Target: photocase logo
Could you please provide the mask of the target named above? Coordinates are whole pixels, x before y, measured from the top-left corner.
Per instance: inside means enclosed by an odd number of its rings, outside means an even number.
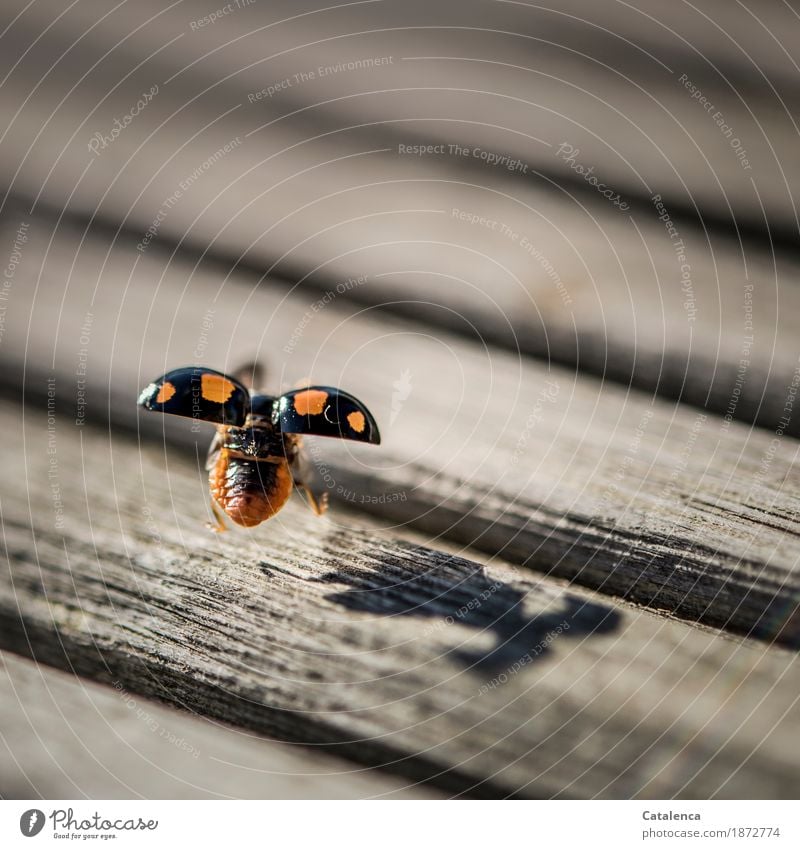
[[[55,838],[87,839],[100,837],[105,840],[117,834],[103,834],[110,832],[153,831],[159,827],[159,821],[154,819],[145,820],[141,817],[109,819],[97,812],[77,819],[73,808],[66,809],[53,809],[46,819],[44,812],[38,809],[29,809],[20,816],[20,832],[27,837],[37,836],[44,827],[47,819],[51,820]]]
[[[28,837],[32,837],[38,835],[44,826],[45,822],[45,815],[40,809],[31,809],[24,812],[20,819],[20,829],[22,834]]]

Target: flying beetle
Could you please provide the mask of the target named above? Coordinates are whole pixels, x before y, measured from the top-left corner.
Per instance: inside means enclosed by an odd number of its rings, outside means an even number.
[[[329,386],[306,386],[274,396],[254,392],[253,386],[259,379],[260,370],[256,364],[239,369],[235,376],[204,367],[183,367],[171,370],[148,385],[140,394],[138,404],[146,410],[215,423],[217,431],[210,447],[206,466],[216,524],[209,527],[217,532],[226,530],[223,513],[239,526],[252,527],[275,515],[286,503],[294,485],[304,490],[311,508],[320,516],[327,510],[328,494],[303,446],[303,435],[326,436],[380,445],[380,434],[374,418],[365,405],[351,394]]]

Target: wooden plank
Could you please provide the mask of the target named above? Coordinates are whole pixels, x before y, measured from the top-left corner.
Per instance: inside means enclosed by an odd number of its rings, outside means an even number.
[[[320,520],[295,501],[260,529],[213,536],[201,526],[205,484],[196,464],[175,453],[87,426],[76,430],[57,412],[53,447],[48,442],[46,407],[0,408],[0,427],[22,449],[11,454],[0,488],[5,550],[11,567],[0,582],[1,645],[103,682],[122,681],[127,691],[161,699],[235,725],[436,783],[451,793],[492,796],[629,797],[792,797],[799,790],[791,743],[799,733],[797,654],[738,641],[527,576],[498,561],[485,565],[434,550],[395,530],[383,531],[362,515],[337,511]]]
[[[798,18],[782,4],[731,5],[718,0],[697,9],[687,5],[667,11],[653,0],[634,9],[613,0],[590,4],[576,0],[553,10],[523,1],[487,5],[479,0],[454,3],[354,3],[330,9],[317,2],[254,4],[202,26],[203,15],[216,10],[212,0],[187,7],[146,2],[109,11],[101,18],[80,4],[66,11],[56,2],[40,3],[13,22],[4,66],[18,106],[39,82],[53,78],[61,99],[79,81],[78,95],[63,110],[74,112],[74,127],[83,122],[113,85],[136,68],[132,81],[148,75],[147,86],[134,88],[131,104],[154,83],[180,90],[173,97],[180,106],[212,86],[229,109],[242,101],[263,121],[305,109],[306,139],[313,124],[322,132],[343,125],[412,119],[418,140],[461,142],[520,155],[532,168],[572,179],[572,168],[555,158],[549,145],[570,141],[610,184],[629,196],[660,192],[685,209],[790,237],[797,232],[797,211],[790,187],[798,182],[794,155]],[[34,169],[38,140],[24,169],[36,188],[52,164]],[[111,120],[130,109],[118,88],[111,97]],[[342,62],[392,56],[388,63],[349,70]],[[50,117],[45,91],[39,86],[31,109]],[[186,142],[185,111],[170,129]],[[252,102],[245,97],[286,81],[290,83]],[[112,129],[105,121],[92,122],[83,136]],[[38,129],[15,120],[12,135]],[[682,76],[708,100],[701,102]],[[50,124],[50,136],[67,140]],[[548,145],[531,143],[531,134]]]
[[[144,241],[151,226],[159,237],[326,289],[343,278],[367,278],[346,296],[424,318],[426,322],[628,384],[766,428],[777,428],[800,357],[791,317],[800,308],[795,237],[775,256],[774,243],[794,220],[792,186],[796,126],[782,126],[773,91],[730,91],[730,81],[711,78],[705,91],[748,144],[757,171],[744,170],[715,122],[677,79],[681,65],[667,52],[672,74],[633,46],[611,53],[621,66],[611,73],[561,48],[467,31],[393,29],[410,15],[444,15],[437,3],[414,12],[377,3],[353,6],[352,15],[396,15],[375,35],[337,38],[353,31],[353,18],[311,15],[249,37],[261,11],[248,9],[193,32],[181,3],[126,41],[124,37],[161,7],[143,6],[110,15],[92,46],[68,52],[51,74],[40,72],[95,20],[93,10],[72,10],[26,55],[0,92],[0,107],[16,116],[0,144],[0,177],[17,196],[124,226]],[[397,61],[361,72],[333,73],[251,103],[248,96],[304,70],[354,57],[391,55]],[[451,144],[514,156],[526,173],[488,165],[471,155],[400,155],[400,145]],[[491,14],[513,16],[491,27],[542,36],[534,21],[554,17],[513,3],[494,3]],[[159,93],[118,136],[95,154],[87,147],[97,132],[108,137],[120,116],[156,84]],[[609,204],[572,166],[593,169],[629,209]],[[756,245],[738,240],[755,218],[772,229]],[[451,92],[452,87],[498,91],[490,105]],[[719,215],[735,216],[736,226],[726,237],[708,224]],[[25,16],[19,44],[39,33],[43,19]],[[420,52],[463,57],[464,61],[404,62]],[[598,34],[591,42],[605,59],[617,36]],[[144,62],[142,42],[163,44],[179,39]],[[557,152],[565,141],[581,153],[569,165]],[[713,74],[696,55],[689,76]],[[768,208],[773,201],[787,205],[776,225]],[[647,38],[677,38],[653,23]],[[488,8],[482,1],[468,12],[480,20]],[[563,37],[586,40],[584,24]],[[686,221],[687,210],[703,218],[702,228]],[[702,32],[702,19],[676,28]],[[796,416],[784,431],[800,436]],[[280,55],[265,61],[276,38]],[[214,49],[228,37],[236,39],[229,49]],[[533,114],[524,102],[542,101]],[[514,68],[493,64],[501,56]]]
[[[120,680],[111,689],[3,651],[0,655],[0,685],[5,698],[0,703],[0,796],[4,799],[103,798],[425,798],[435,795],[434,791],[295,746],[290,747],[267,741],[251,733],[166,707],[127,691]]]
[[[346,387],[364,400],[377,416],[385,436],[381,449],[325,442],[314,457],[335,499],[355,501],[364,510],[588,586],[690,619],[768,640],[798,646],[798,443],[793,438],[754,431],[596,381],[442,334],[420,334],[418,326],[343,310],[335,297],[313,302],[267,280],[257,287],[236,285],[240,275],[221,276],[217,267],[199,267],[121,242],[115,244],[65,231],[49,246],[44,261],[33,232],[17,274],[3,345],[8,361],[2,380],[14,388],[26,369],[28,392],[43,398],[48,374],[55,376],[58,404],[72,416],[85,400],[87,413],[122,424],[196,444],[199,436],[162,417],[145,416],[137,423],[134,399],[141,387],[169,368],[196,361],[227,369],[255,355],[270,361],[273,388],[309,375],[316,382]],[[201,434],[199,451],[204,452],[208,434]]]

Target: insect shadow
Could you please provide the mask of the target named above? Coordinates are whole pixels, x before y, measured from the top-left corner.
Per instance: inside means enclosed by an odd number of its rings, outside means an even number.
[[[496,642],[487,651],[477,652],[454,647],[449,653],[460,662],[485,672],[508,667],[522,660],[526,664],[546,656],[553,642],[564,637],[571,639],[609,633],[619,628],[621,617],[613,608],[585,600],[567,593],[555,593],[532,582],[521,582],[522,588],[492,579],[481,565],[465,559],[397,542],[389,553],[384,547],[365,552],[369,562],[379,561],[375,566],[345,565],[322,576],[321,581],[346,585],[350,588],[330,594],[326,598],[354,611],[390,616],[406,616],[430,620],[431,633],[458,625],[493,634]],[[533,606],[541,608],[538,612],[530,612]]]

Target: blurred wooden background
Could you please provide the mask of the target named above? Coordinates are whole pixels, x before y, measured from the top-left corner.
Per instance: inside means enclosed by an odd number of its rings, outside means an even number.
[[[0,712],[0,796],[332,796],[795,797],[800,789],[790,747],[800,725],[798,521],[800,344],[798,340],[797,91],[800,18],[794,3],[556,2],[359,2],[326,7],[314,2],[53,3],[4,3],[0,58],[3,283],[0,295],[4,474],[0,494],[7,571],[0,587],[4,686]],[[204,530],[208,501],[202,463],[210,434],[137,412],[137,390],[168,368],[196,362],[228,370],[255,356],[267,364],[271,389],[304,377],[348,388],[373,409],[385,438],[380,449],[320,441],[314,456],[330,482],[333,510],[319,521],[296,500],[266,526],[216,537]]]

